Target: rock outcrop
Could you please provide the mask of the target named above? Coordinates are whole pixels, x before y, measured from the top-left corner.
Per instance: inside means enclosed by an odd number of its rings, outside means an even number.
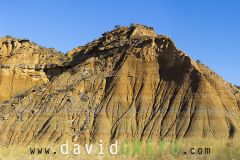
[[[63,62],[65,61],[65,56],[51,49],[46,49],[33,43],[28,40],[21,40],[10,37],[4,37],[0,39],[0,91],[1,89],[0,96],[0,102],[2,102],[17,95],[21,94],[35,86],[41,85],[49,82],[49,76],[47,71],[57,67],[63,66]]]
[[[65,56],[63,61],[58,61],[57,55],[47,58],[43,61],[37,60],[35,64],[52,63],[52,59],[58,66],[64,63],[65,70],[50,80],[42,78],[44,84],[33,88],[21,95],[10,99],[0,105],[0,145],[39,143],[61,143],[67,141],[65,140],[81,143],[103,139],[106,143],[114,140],[137,139],[144,141],[150,139],[156,140],[165,139],[170,140],[188,138],[219,138],[224,139],[239,138],[240,124],[240,102],[239,89],[226,82],[219,76],[205,66],[194,61],[185,53],[177,48],[169,37],[162,35],[157,35],[152,28],[140,25],[129,27],[121,27],[110,32],[104,33],[102,37],[84,46],[73,49]],[[10,49],[3,48],[2,55],[8,55]],[[7,89],[4,93],[8,93]]]

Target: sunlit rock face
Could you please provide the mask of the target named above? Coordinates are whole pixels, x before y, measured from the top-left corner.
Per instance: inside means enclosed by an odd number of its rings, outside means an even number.
[[[0,98],[0,102],[2,102],[20,94],[21,94],[35,86],[38,86],[49,82],[49,76],[43,71],[47,69],[51,67],[48,65],[62,66],[65,59],[65,55],[58,53],[52,49],[47,49],[37,45],[29,40],[22,40],[10,37],[4,37],[0,39]]]
[[[194,61],[185,53],[177,48],[169,37],[162,35],[157,35],[152,28],[141,25],[135,25],[130,27],[120,27],[110,32],[104,33],[102,37],[88,44],[74,49],[65,55],[59,54],[51,50],[43,49],[36,45],[32,48],[27,45],[31,49],[21,48],[22,44],[13,46],[2,44],[0,48],[2,62],[0,88],[5,91],[0,93],[2,100],[9,99],[0,105],[0,127],[1,145],[39,143],[61,143],[67,140],[79,143],[93,142],[101,139],[106,142],[137,139],[144,141],[150,139],[157,140],[163,140],[206,138],[226,139],[239,137],[240,106],[239,89],[226,82],[219,76],[205,66]],[[6,56],[12,54],[12,50],[16,50],[12,57]],[[16,96],[19,92],[24,93]]]

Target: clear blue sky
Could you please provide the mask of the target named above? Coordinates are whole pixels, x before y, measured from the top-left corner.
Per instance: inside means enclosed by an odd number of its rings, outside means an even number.
[[[40,44],[47,47],[53,47],[63,52],[65,52],[77,46],[82,45],[99,37],[104,32],[113,29],[114,25],[128,25],[131,23],[139,23],[154,27],[157,33],[169,35],[175,42],[178,47],[186,52],[194,59],[199,59],[213,70],[225,78],[228,81],[240,85],[240,0],[121,0],[117,1],[113,0],[55,0],[0,0],[0,13],[1,17],[0,22],[0,36],[11,35],[18,38],[27,38]]]

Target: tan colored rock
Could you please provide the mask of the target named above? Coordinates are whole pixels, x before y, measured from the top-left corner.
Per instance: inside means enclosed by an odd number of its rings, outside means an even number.
[[[28,40],[23,40],[17,39],[10,37],[4,37],[0,39],[0,99],[0,103],[19,94],[21,94],[35,86],[46,84],[49,80],[48,76],[44,71],[45,66],[49,64],[55,64],[61,66],[66,56],[54,52],[49,49],[45,49],[34,44]]]
[[[152,29],[141,25],[136,25],[129,28],[122,27],[104,34],[101,38],[86,45],[74,49],[68,53],[67,57],[73,60],[67,65],[69,68],[44,85],[33,88],[21,96],[15,97],[0,105],[1,126],[0,127],[1,145],[39,143],[62,143],[66,140],[81,143],[103,139],[105,143],[115,140],[137,139],[145,141],[149,139],[158,140],[166,139],[168,140],[188,138],[213,138],[220,139],[239,138],[240,132],[239,89],[226,82],[219,76],[203,65],[195,62],[188,55],[176,48],[174,44],[169,37],[155,34]]]

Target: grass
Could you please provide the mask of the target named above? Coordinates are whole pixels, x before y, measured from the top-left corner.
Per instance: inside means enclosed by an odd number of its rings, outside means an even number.
[[[98,155],[99,151],[98,145],[93,144],[93,153],[89,156],[83,148],[80,149],[80,155],[74,155],[71,151],[71,147],[69,147],[69,155],[62,155],[60,152],[60,146],[43,146],[47,148],[50,147],[51,149],[50,154],[45,154],[37,155],[39,154],[31,155],[29,150],[30,146],[16,146],[0,147],[0,160],[43,160],[47,159],[52,160],[74,160],[101,159],[122,160],[120,159],[129,160],[184,160],[188,159],[193,160],[240,160],[240,145],[239,141],[233,140],[226,141],[216,140],[207,140],[203,140],[167,142],[162,141],[157,143],[152,141],[146,143],[135,141],[127,142],[123,142],[118,145],[118,155],[111,155],[108,150],[108,147],[103,147],[104,155]],[[195,154],[191,154],[191,148],[194,148]],[[31,148],[38,147],[43,147],[40,145],[35,145]],[[210,154],[207,153],[208,149],[210,147]],[[56,154],[53,152],[56,151]]]

